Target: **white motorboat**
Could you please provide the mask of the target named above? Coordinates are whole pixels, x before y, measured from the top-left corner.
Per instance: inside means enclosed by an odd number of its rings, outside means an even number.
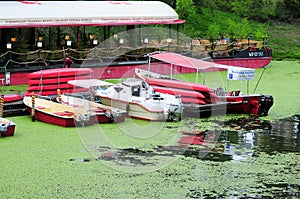
[[[132,78],[126,80],[121,83],[108,87],[104,89],[96,89],[95,96],[100,98],[101,102],[105,105],[122,109],[127,110],[129,117],[140,119],[152,121],[180,121],[182,112],[182,107],[181,98],[178,96],[156,92],[152,87],[143,80],[139,79],[130,79]]]

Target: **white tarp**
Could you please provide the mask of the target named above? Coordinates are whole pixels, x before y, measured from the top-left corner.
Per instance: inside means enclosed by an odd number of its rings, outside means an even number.
[[[158,1],[0,1],[0,28],[36,27],[61,26],[82,26],[80,25],[91,26],[119,25],[134,24],[161,24],[183,23],[185,20],[179,20],[178,15],[175,10],[165,3]]]
[[[255,76],[255,70],[253,69],[248,68],[234,67],[228,67],[227,71],[227,79],[230,80],[254,80]]]

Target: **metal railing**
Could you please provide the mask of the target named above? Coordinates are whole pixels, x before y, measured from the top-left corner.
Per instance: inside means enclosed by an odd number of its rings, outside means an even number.
[[[196,58],[213,57],[215,53],[220,53],[221,51],[222,56],[231,56],[230,52],[237,51],[241,51],[246,49],[250,46],[257,44],[257,48],[261,49],[265,47],[260,41],[253,41],[245,43],[240,43],[234,42],[227,44],[219,44],[215,42],[212,43],[204,42],[200,40],[193,40],[189,43],[186,43],[182,45],[177,45],[176,41],[168,43],[162,41],[160,42],[149,41],[149,43],[133,48],[128,46],[122,45],[112,48],[105,48],[97,46],[93,48],[85,49],[81,50],[70,48],[59,50],[46,50],[40,49],[33,51],[22,53],[20,53],[10,50],[0,55],[0,69],[7,69],[15,66],[20,67],[57,65],[58,64],[63,64],[65,58],[65,54],[68,53],[68,56],[72,59],[75,64],[98,64],[116,61],[134,61],[147,60],[146,54],[157,51],[164,51],[173,52]]]

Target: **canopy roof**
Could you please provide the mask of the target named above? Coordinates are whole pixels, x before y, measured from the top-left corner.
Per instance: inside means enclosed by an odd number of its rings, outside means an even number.
[[[242,67],[224,65],[215,63],[213,62],[205,61],[198,59],[193,58],[185,56],[180,54],[167,52],[154,52],[156,53],[149,54],[149,56],[155,59],[174,65],[190,68],[193,68],[199,70],[204,70],[210,68],[217,68],[230,69],[228,68],[234,69],[232,68],[239,69],[246,69]],[[255,70],[253,69],[247,68],[247,70]]]
[[[179,20],[178,15],[169,5],[159,1],[0,1],[0,28],[15,28],[38,27],[63,26],[110,26],[125,25],[148,24],[177,24],[184,23],[184,20]]]

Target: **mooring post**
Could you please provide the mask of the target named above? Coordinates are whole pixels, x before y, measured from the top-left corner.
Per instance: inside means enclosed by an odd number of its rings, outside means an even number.
[[[1,95],[0,100],[0,117],[3,117],[4,113],[3,114],[4,110],[4,95]]]
[[[89,90],[90,92],[90,97],[92,102],[96,101],[95,100],[94,90],[91,86]]]
[[[57,89],[57,95],[59,104],[60,102],[61,104],[62,100],[60,89]]]
[[[35,122],[35,95],[33,91],[32,94],[32,108],[31,112],[32,122]]]

